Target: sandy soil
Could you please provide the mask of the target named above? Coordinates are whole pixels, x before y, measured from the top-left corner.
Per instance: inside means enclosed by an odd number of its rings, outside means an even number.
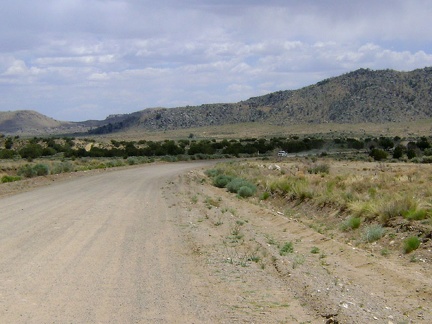
[[[335,241],[272,209],[249,200],[241,200],[223,190],[209,186],[203,180],[202,168],[211,162],[150,165],[114,171],[64,176],[55,181],[51,178],[1,187],[0,207],[0,323],[372,323],[431,323],[432,278],[430,269],[419,264],[378,257],[370,252]],[[293,241],[295,252],[281,257],[275,242]],[[310,253],[316,247],[320,253]]]

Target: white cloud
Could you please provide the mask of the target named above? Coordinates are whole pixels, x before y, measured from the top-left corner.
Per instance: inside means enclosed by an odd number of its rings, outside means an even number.
[[[28,70],[28,69],[24,61],[20,60],[15,60],[9,68],[5,71],[3,75],[8,76],[14,76],[27,74]]]
[[[81,112],[73,118],[89,116],[103,118],[109,113],[129,112],[148,107],[235,101],[277,90],[294,89],[317,82],[322,79],[360,68],[409,70],[432,65],[432,53],[430,19],[432,2],[425,0],[366,0],[359,2],[340,0],[319,1],[259,0],[214,1],[210,0],[167,0],[156,2],[137,0],[88,0],[38,1],[22,0],[3,4],[0,15],[0,110],[33,108],[59,120],[71,115],[75,108]]]

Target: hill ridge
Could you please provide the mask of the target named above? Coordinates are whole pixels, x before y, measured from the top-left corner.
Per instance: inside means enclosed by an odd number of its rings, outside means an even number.
[[[347,124],[401,122],[432,118],[432,66],[411,71],[403,72],[388,69],[384,70],[372,70],[363,68],[337,76],[325,79],[315,84],[296,90],[282,90],[234,103],[218,103],[172,108],[149,108],[128,114],[114,114],[101,121],[89,121],[74,123],[56,121],[62,125],[47,127],[47,131],[79,129],[94,134],[104,134],[132,130],[145,131],[171,130],[254,122],[267,123],[280,126],[286,126],[297,124],[348,123]],[[6,128],[0,113],[0,132],[13,131],[12,127]]]
[[[378,123],[412,121],[432,117],[432,67],[405,72],[401,72],[388,69],[375,71],[368,69],[361,69],[323,80],[315,84],[296,90],[283,90],[252,98],[236,103],[205,104],[198,106],[190,106],[174,108],[163,108],[156,110],[143,110],[129,115],[123,120],[116,124],[106,125],[91,132],[96,133],[106,133],[133,128],[149,130],[167,130],[252,122],[265,122],[276,125],[287,126],[292,124],[305,123],[317,124],[322,123]]]

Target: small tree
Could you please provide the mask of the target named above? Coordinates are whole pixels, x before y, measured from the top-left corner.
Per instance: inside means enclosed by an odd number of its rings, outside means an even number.
[[[11,149],[13,145],[13,141],[11,137],[8,137],[5,141],[5,149]]]
[[[388,155],[388,153],[381,149],[377,149],[375,148],[371,150],[370,155],[370,156],[374,158],[375,161],[380,161],[386,159]]]
[[[378,143],[382,149],[387,150],[393,147],[394,145],[394,144],[393,140],[387,137],[380,137]]]
[[[408,159],[412,159],[417,156],[416,151],[415,149],[408,149],[407,151],[407,155]]]
[[[403,155],[405,151],[405,149],[402,145],[398,145],[394,150],[393,154],[393,158],[398,159],[400,159]]]
[[[29,159],[33,159],[42,156],[43,150],[42,146],[38,144],[28,144],[20,150],[19,153],[20,154],[22,158]]]

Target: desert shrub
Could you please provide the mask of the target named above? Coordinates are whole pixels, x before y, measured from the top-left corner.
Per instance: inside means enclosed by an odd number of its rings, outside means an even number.
[[[413,236],[406,238],[403,243],[403,248],[405,254],[409,253],[417,249],[420,245],[420,239],[416,236]]]
[[[36,164],[33,168],[34,174],[37,176],[44,176],[49,174],[49,169],[48,165],[44,164]]]
[[[432,156],[423,156],[421,160],[421,163],[432,163]]]
[[[36,176],[35,172],[32,167],[31,165],[27,164],[20,167],[17,172],[18,176],[24,177],[26,178],[30,178]]]
[[[300,200],[302,201],[308,198],[312,198],[314,196],[314,192],[313,192],[305,178],[297,178],[291,177],[289,178],[280,178],[270,182],[268,185],[271,193],[277,193],[281,195],[286,195],[289,199],[296,200]]]
[[[176,156],[170,155],[166,155],[161,157],[161,161],[170,162],[177,162],[178,160]]]
[[[292,185],[291,190],[290,199],[303,201],[307,199],[312,199],[314,195],[314,194],[313,190],[309,188],[307,181],[305,181],[301,179],[298,180],[300,181],[295,181]]]
[[[225,188],[228,184],[229,183],[233,180],[233,177],[226,175],[220,174],[216,176],[213,181],[213,185],[219,188]]]
[[[260,197],[261,200],[266,200],[270,197],[270,193],[266,191],[262,193]]]
[[[380,216],[382,224],[385,224],[391,219],[397,216],[402,216],[410,210],[415,210],[417,207],[417,202],[410,196],[406,196],[393,199],[390,198],[383,201],[378,205],[377,211]]]
[[[195,154],[194,156],[196,160],[207,160],[213,158],[213,156],[209,154],[198,153],[200,154]]]
[[[117,167],[124,166],[125,164],[122,160],[118,159],[112,159],[114,160],[110,160],[105,163],[107,167],[111,168],[112,167]]]
[[[135,165],[139,163],[138,159],[135,157],[131,157],[127,158],[127,161],[128,165]]]
[[[423,153],[425,156],[432,156],[432,149],[430,148],[426,149],[425,149]]]
[[[313,254],[318,254],[320,251],[318,247],[315,246],[309,251]]]
[[[287,242],[280,248],[279,252],[281,256],[284,256],[290,253],[293,253],[294,251],[293,243],[291,242]]]
[[[238,192],[238,196],[243,198],[250,197],[254,194],[254,192],[250,187],[246,186],[243,186],[239,188]]]
[[[328,164],[324,163],[318,163],[320,164],[315,164],[308,168],[308,173],[313,174],[329,174],[330,168],[330,167]]]
[[[279,178],[270,182],[268,185],[269,188],[272,193],[277,193],[284,194],[290,192],[292,187],[291,182],[289,178]]]
[[[244,179],[240,178],[234,178],[226,185],[226,189],[227,188],[229,192],[235,193],[239,193],[238,192],[241,187],[249,187],[252,191],[254,194],[256,190],[256,186]]]
[[[51,173],[54,174],[58,174],[62,173],[73,172],[74,170],[74,166],[71,162],[67,161],[65,162],[55,163],[51,168]]]
[[[21,180],[21,177],[19,176],[14,176],[4,175],[1,179],[1,183],[5,183],[17,181]]]
[[[354,217],[361,217],[361,216],[367,219],[372,219],[376,217],[377,213],[376,209],[376,205],[372,202],[368,201],[354,201],[349,203],[348,204],[348,209],[350,210]]]
[[[359,217],[353,217],[351,216],[342,223],[341,228],[344,231],[346,231],[359,228],[361,224],[361,218]]]
[[[370,243],[378,240],[383,236],[385,232],[384,228],[380,225],[373,225],[366,227],[363,234],[365,241]]]

